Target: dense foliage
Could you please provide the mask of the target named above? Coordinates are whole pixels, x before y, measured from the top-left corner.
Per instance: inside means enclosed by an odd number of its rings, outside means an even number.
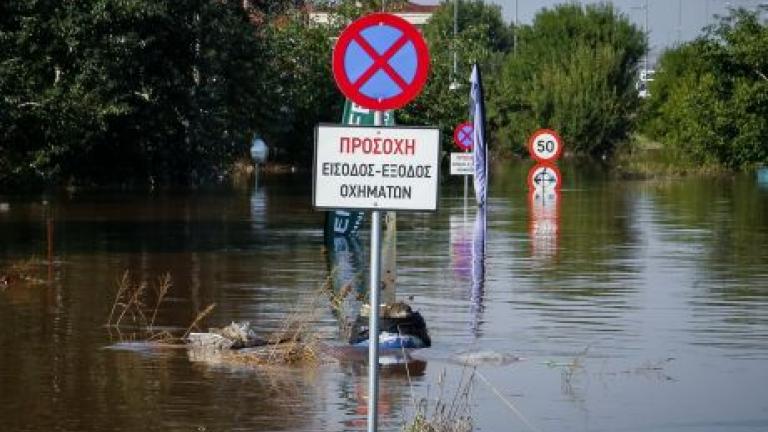
[[[532,25],[521,27],[519,34],[519,47],[516,54],[509,55],[499,77],[498,98],[489,102],[489,115],[498,128],[493,138],[499,149],[519,153],[523,153],[526,137],[538,127],[549,127],[559,131],[570,151],[598,156],[613,152],[615,145],[625,139],[631,130],[633,117],[638,107],[638,100],[634,86],[638,62],[646,50],[645,35],[608,4],[581,6],[575,5],[563,5],[538,13]]]
[[[143,182],[193,180],[219,175],[235,155],[246,152],[246,138],[257,121],[252,106],[257,105],[262,71],[256,60],[263,56],[254,28],[242,3],[213,0],[140,0],[124,1],[96,0],[69,2],[46,0],[11,0],[3,2],[0,24],[0,183],[35,180],[58,182],[73,179],[98,182],[106,180],[137,179]]]
[[[234,159],[245,156],[254,133],[263,136],[279,160],[302,163],[311,160],[313,127],[321,121],[336,122],[343,98],[334,85],[330,63],[334,36],[351,20],[370,11],[402,9],[404,0],[321,0],[310,2],[291,0],[124,0],[7,0],[0,3],[0,187],[34,183],[197,182],[226,175]],[[535,128],[548,127],[561,131],[569,151],[597,156],[609,154],[632,132],[639,103],[634,86],[639,62],[646,49],[645,35],[607,4],[585,6],[565,5],[539,11],[532,24],[516,28],[504,22],[499,7],[478,0],[444,0],[423,30],[431,52],[430,78],[421,96],[398,113],[398,123],[441,127],[446,151],[450,149],[453,126],[467,118],[469,66],[477,61],[484,69],[489,146],[497,152],[524,154],[525,139]],[[768,30],[755,13],[736,11],[700,38],[669,51],[662,57],[645,118],[645,132],[695,163],[740,167],[768,160]],[[330,25],[312,24],[303,5],[332,12]],[[454,37],[454,5],[458,5],[458,34]]]
[[[723,18],[719,24],[707,30],[706,34],[694,41],[667,51],[660,60],[655,80],[652,84],[646,123],[644,129],[647,134],[663,143],[665,150],[679,163],[724,166],[730,168],[739,168],[761,162],[768,162],[768,25],[760,22],[758,14],[742,10],[733,10],[729,16]]]
[[[297,13],[293,13],[267,25],[264,40],[267,56],[264,63],[264,76],[259,85],[265,104],[253,108],[259,113],[260,134],[274,147],[274,156],[283,161],[308,163],[312,159],[314,128],[318,122],[339,122],[342,97],[336,88],[331,69],[332,29],[324,26],[306,26],[305,17]]]

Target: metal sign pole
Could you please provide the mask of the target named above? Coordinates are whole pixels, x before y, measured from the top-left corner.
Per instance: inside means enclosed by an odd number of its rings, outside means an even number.
[[[379,313],[380,269],[381,215],[379,210],[373,210],[371,215],[370,268],[370,288],[369,339],[369,365],[368,428],[368,432],[376,432],[378,416],[378,378],[379,348],[378,344],[379,334]],[[382,126],[384,111],[374,111],[374,126]]]
[[[464,176],[464,191],[463,189],[464,195],[464,200],[463,205],[464,203],[464,208],[465,214],[467,209],[468,193],[468,180],[469,176],[465,175]],[[464,151],[467,152],[469,151]]]

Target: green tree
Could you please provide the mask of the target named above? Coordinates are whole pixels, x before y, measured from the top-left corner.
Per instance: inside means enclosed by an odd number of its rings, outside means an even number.
[[[532,25],[522,27],[519,32],[519,46],[516,53],[509,54],[502,69],[498,84],[493,91],[501,95],[489,102],[489,115],[497,125],[493,140],[498,150],[522,154],[529,134],[537,128],[548,127],[559,131],[565,141],[567,149],[577,153],[599,156],[611,153],[616,145],[629,135],[639,103],[634,86],[638,63],[646,49],[645,37],[626,17],[621,15],[609,4],[581,6],[563,5],[544,10],[537,14]]]
[[[422,30],[430,50],[430,73],[428,81],[422,93],[414,102],[397,112],[399,123],[418,125],[434,125],[440,127],[444,150],[452,149],[453,128],[459,123],[467,120],[468,116],[469,81],[472,63],[479,63],[484,73],[484,84],[488,89],[498,75],[497,71],[504,54],[512,48],[513,29],[503,21],[500,7],[476,0],[458,0],[458,36],[454,39],[454,1],[443,1]],[[457,73],[453,73],[454,50],[457,54]],[[495,93],[486,91],[486,101],[494,99]],[[451,91],[451,83],[457,83],[460,87]]]
[[[240,3],[214,0],[192,0],[184,3],[170,0],[134,0],[119,2],[103,0],[72,2],[10,0],[3,3],[3,17],[0,23],[0,98],[4,107],[0,122],[2,152],[0,165],[8,167],[0,181],[7,183],[21,176],[55,183],[73,178],[79,181],[183,181],[220,176],[233,157],[247,150],[246,137],[255,126],[255,113],[249,108],[258,103],[260,45],[248,14]]]
[[[269,24],[264,31],[264,45],[266,53],[265,74],[259,86],[265,102],[258,107],[260,131],[271,145],[278,149],[278,158],[286,161],[305,163],[311,161],[313,150],[313,130],[318,122],[338,122],[343,99],[335,85],[331,68],[332,38],[339,31],[337,26],[307,25],[307,16],[298,12],[293,12]]]
[[[661,57],[656,78],[652,85],[647,117],[644,127],[645,133],[665,144],[665,149],[677,163],[722,166],[735,169],[762,162],[768,162],[768,26],[760,22],[758,14],[744,10],[732,10],[730,14],[696,40],[667,51]]]

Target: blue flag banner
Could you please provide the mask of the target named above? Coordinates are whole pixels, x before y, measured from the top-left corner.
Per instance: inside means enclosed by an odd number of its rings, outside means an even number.
[[[474,124],[473,137],[474,149],[473,153],[474,169],[474,182],[477,205],[484,206],[487,198],[488,176],[488,168],[487,145],[485,139],[485,115],[484,98],[482,82],[480,70],[478,65],[474,63],[470,81],[470,121]]]

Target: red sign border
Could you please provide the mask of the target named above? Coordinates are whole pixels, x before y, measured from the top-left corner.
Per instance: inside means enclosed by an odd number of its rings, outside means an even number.
[[[357,104],[365,108],[382,111],[401,108],[417,96],[422,90],[426,82],[429,71],[429,52],[426,42],[417,28],[402,18],[388,13],[373,13],[360,18],[346,27],[339,37],[333,49],[332,67],[335,80],[338,87],[345,96]],[[413,43],[417,56],[417,64],[415,76],[410,86],[397,96],[386,99],[378,100],[362,94],[349,80],[344,69],[344,56],[350,44],[355,37],[359,36],[360,32],[372,26],[386,24],[401,30],[406,37]]]
[[[537,233],[535,231],[536,223],[548,219],[553,223],[555,228],[553,241],[555,253],[551,256],[546,258],[555,258],[559,255],[560,229],[561,201],[562,194],[558,189],[554,192],[556,196],[554,200],[550,204],[554,205],[555,209],[553,217],[549,218],[538,218],[535,210],[536,202],[535,196],[538,192],[532,189],[528,193],[528,200],[529,218],[528,229],[531,240],[531,255],[535,257],[537,251],[535,238],[537,237]]]
[[[453,139],[454,137],[454,142],[460,149],[464,151],[469,151],[473,149],[473,145],[469,146],[464,146],[458,137],[459,132],[466,126],[472,127],[474,133],[474,124],[468,121],[458,124],[454,130]]]
[[[537,189],[533,180],[534,174],[537,168],[543,167],[550,169],[554,171],[558,179],[557,185],[555,187],[555,192],[559,192],[562,187],[562,182],[563,178],[561,172],[557,166],[552,163],[548,162],[539,162],[532,167],[529,171],[527,177],[527,184],[530,191]]]
[[[543,163],[549,162],[553,162],[557,160],[561,157],[563,150],[563,141],[559,134],[555,131],[551,129],[546,128],[542,128],[537,130],[529,137],[528,144],[528,150],[531,158],[537,161]],[[536,155],[533,149],[535,138],[543,134],[550,134],[554,136],[557,142],[558,146],[558,151],[550,158],[542,158]]]

